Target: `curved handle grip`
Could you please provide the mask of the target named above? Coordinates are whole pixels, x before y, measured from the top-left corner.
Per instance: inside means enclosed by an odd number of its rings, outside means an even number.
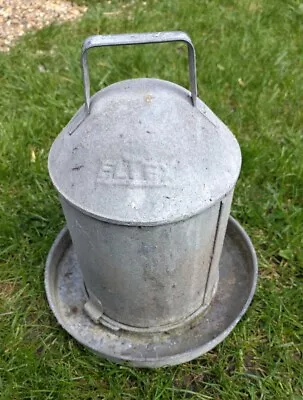
[[[179,31],[174,31],[172,32],[139,33],[131,34],[101,35],[90,36],[83,42],[81,59],[84,88],[84,92],[86,111],[88,114],[90,111],[90,83],[87,59],[87,52],[89,48],[108,46],[144,44],[155,43],[176,42],[181,41],[186,43],[188,48],[189,72],[189,76],[192,102],[194,106],[196,105],[197,93],[196,70],[195,50],[190,38],[186,33]]]

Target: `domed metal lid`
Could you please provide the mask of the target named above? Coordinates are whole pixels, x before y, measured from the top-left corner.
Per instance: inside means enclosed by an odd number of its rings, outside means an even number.
[[[112,85],[96,93],[90,100],[86,85],[86,103],[63,130],[53,144],[49,156],[49,172],[52,180],[59,193],[74,206],[95,217],[103,220],[126,225],[155,225],[184,219],[198,213],[223,197],[234,187],[240,171],[241,155],[238,143],[231,132],[210,110],[201,100],[195,98],[195,83],[191,74],[192,90],[191,92],[173,83],[155,79],[139,79],[123,81]],[[192,47],[189,38],[182,33],[165,33],[176,39],[185,41]],[[146,43],[152,40],[136,41],[133,37],[144,37],[141,35],[132,35],[133,43]],[[93,37],[98,46],[106,37]],[[83,54],[90,46],[91,42],[85,42]],[[118,38],[121,44],[121,34],[110,38]],[[86,72],[84,63],[84,79]],[[191,62],[194,66],[194,57]]]

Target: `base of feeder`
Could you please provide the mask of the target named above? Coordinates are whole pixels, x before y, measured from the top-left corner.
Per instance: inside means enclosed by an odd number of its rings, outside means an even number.
[[[254,248],[247,234],[237,221],[230,216],[225,239],[219,269],[219,280],[217,292],[206,312],[201,316],[177,329],[166,332],[154,333],[137,333],[120,330],[115,332],[101,325],[95,325],[83,310],[86,298],[81,272],[76,259],[68,229],[64,227],[56,239],[49,253],[46,264],[45,277],[45,284],[48,302],[60,325],[79,342],[100,356],[116,362],[139,367],[158,367],[178,364],[189,361],[205,353],[213,348],[224,339],[233,329],[246,311],[253,297],[255,291],[257,278],[257,260]]]

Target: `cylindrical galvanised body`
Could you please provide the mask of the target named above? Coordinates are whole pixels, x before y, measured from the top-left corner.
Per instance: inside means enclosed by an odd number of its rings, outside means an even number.
[[[223,199],[202,213],[179,222],[155,226],[131,226],[119,225],[101,221],[84,214],[63,199],[61,201],[68,226],[82,270],[84,280],[89,296],[94,301],[102,301],[103,319],[107,317],[126,326],[157,329],[166,329],[195,316],[207,307],[215,291],[218,279],[218,265],[230,208],[232,192]]]
[[[194,50],[189,38],[184,33],[166,33],[161,36],[152,34],[92,37],[85,42],[83,64],[86,102],[53,143],[49,157],[49,170],[52,180],[60,195],[62,206],[83,276],[88,298],[84,308],[93,320],[116,329],[143,330],[165,330],[177,326],[203,312],[212,300],[218,280],[218,267],[234,189],[240,171],[241,155],[238,143],[230,131],[196,95],[196,84]],[[110,86],[89,97],[86,51],[89,47],[98,46],[180,40],[189,45],[191,92],[173,83],[155,79],[137,79],[120,82]]]

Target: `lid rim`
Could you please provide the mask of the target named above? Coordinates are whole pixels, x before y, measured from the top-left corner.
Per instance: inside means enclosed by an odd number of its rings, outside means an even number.
[[[177,223],[185,221],[198,215],[206,211],[212,207],[226,197],[228,197],[234,190],[236,183],[225,193],[212,202],[207,204],[206,206],[199,209],[190,213],[179,215],[170,219],[155,220],[154,222],[150,221],[143,222],[133,221],[127,221],[119,220],[114,218],[106,217],[96,214],[76,204],[61,193],[58,195],[63,198],[68,204],[76,209],[82,213],[94,219],[107,223],[115,225],[119,225],[133,227],[149,227],[165,225]],[[57,191],[59,189],[54,185]]]

